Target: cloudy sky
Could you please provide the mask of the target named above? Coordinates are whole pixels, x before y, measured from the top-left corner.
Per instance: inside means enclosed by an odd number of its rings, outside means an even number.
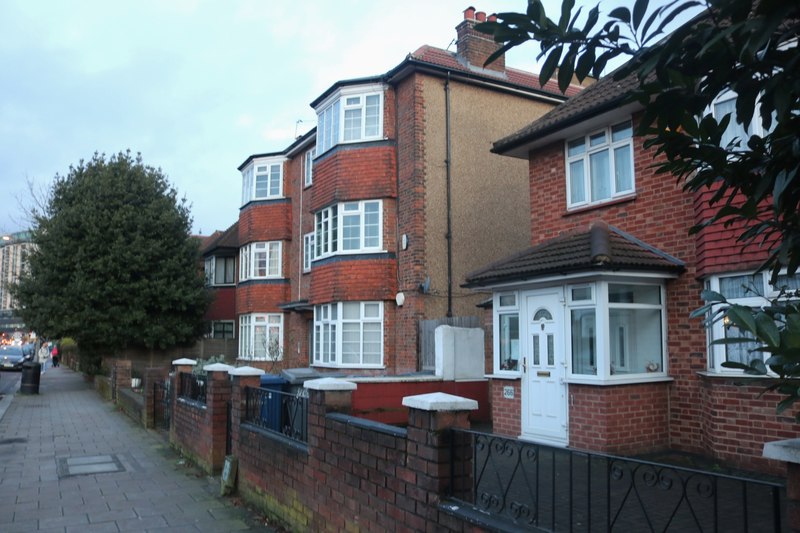
[[[309,103],[337,80],[380,74],[392,68],[423,43],[447,49],[469,3],[465,0],[339,1],[305,0],[71,0],[1,0],[0,17],[0,233],[4,234],[28,228],[23,208],[30,203],[27,182],[40,189],[48,187],[56,174],[67,174],[70,166],[94,153],[141,152],[145,163],[162,169],[176,189],[191,204],[195,231],[205,234],[227,227],[237,219],[241,184],[237,167],[250,154],[282,150],[297,136],[317,123]],[[470,5],[487,12],[525,11],[526,0],[481,0]],[[506,63],[518,68],[534,69],[535,46],[511,52]]]

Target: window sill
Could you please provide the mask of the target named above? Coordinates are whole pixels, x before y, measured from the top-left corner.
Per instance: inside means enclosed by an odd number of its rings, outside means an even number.
[[[510,373],[495,373],[491,374],[487,374],[483,376],[488,379],[503,380],[515,381],[520,380],[522,376],[518,373],[514,374]]]
[[[633,201],[637,198],[637,194],[635,192],[630,194],[616,198],[603,202],[573,208],[569,208],[561,215],[564,217],[582,213],[593,210],[617,205]]]
[[[736,379],[753,380],[776,379],[779,377],[773,374],[769,374],[765,376],[753,375],[746,374],[742,371],[732,371],[722,372],[710,370],[700,371],[696,372],[697,375],[707,378],[716,379]]]
[[[590,378],[571,377],[566,379],[566,383],[571,384],[575,384],[597,386],[611,386],[637,384],[654,383],[666,383],[673,382],[675,378],[665,375],[657,375],[659,376],[647,377],[640,376],[623,378],[611,380],[589,379]]]

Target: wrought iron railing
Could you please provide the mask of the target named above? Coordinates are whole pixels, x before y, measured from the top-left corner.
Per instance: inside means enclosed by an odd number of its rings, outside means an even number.
[[[253,388],[247,387],[245,391],[246,397],[246,406],[243,421],[269,431],[281,434],[292,439],[303,443],[307,442],[308,400],[305,389],[301,389],[296,393],[291,393],[263,388]]]
[[[202,403],[206,403],[207,391],[207,381],[206,376],[191,374],[193,373],[180,373],[178,381],[178,397]]]
[[[172,403],[169,378],[163,381],[155,380],[153,383],[153,419],[155,427],[168,430],[170,426]]]
[[[781,504],[784,488],[779,484],[633,459],[551,447],[468,430],[452,430],[451,498],[467,508],[510,524],[515,528],[555,531],[659,531],[715,531],[781,531]]]

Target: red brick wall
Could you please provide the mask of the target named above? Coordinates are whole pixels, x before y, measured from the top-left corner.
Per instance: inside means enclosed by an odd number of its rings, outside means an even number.
[[[288,200],[264,203],[252,203],[248,205],[239,213],[239,240],[240,246],[253,242],[266,241],[287,240],[291,238],[291,205]]]
[[[668,407],[669,383],[650,383],[603,387],[569,384],[569,447],[615,454],[634,454],[666,449],[669,445]]]
[[[316,160],[314,172],[314,185],[309,189],[312,197],[311,210],[316,211],[334,203],[355,200],[389,198],[396,197],[396,171],[395,148],[391,145],[381,145],[357,144],[352,146],[340,145],[327,154]]]
[[[490,382],[490,387],[492,414],[492,432],[501,435],[516,437],[521,434],[521,416],[520,412],[522,395],[521,390],[521,380],[517,379],[513,380],[493,379]],[[505,398],[503,393],[505,387],[512,387],[514,390],[514,397],[510,399]]]
[[[210,289],[213,298],[204,316],[205,320],[236,320],[236,291],[235,287],[225,287],[223,288],[214,288]]]
[[[345,258],[314,266],[312,275],[310,301],[315,304],[340,301],[393,300],[397,289],[396,282],[396,261],[392,259],[371,259]]]
[[[259,283],[258,281],[237,287],[236,296],[236,308],[238,314],[263,313],[281,313],[284,311],[277,306],[288,301],[288,295],[289,285],[287,281],[276,280],[274,283]]]

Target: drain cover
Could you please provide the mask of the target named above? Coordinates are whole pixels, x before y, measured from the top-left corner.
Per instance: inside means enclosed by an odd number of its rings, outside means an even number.
[[[108,473],[121,472],[125,470],[122,464],[115,455],[100,455],[98,456],[76,457],[67,457],[57,458],[57,466],[59,478],[80,475],[87,475]]]

